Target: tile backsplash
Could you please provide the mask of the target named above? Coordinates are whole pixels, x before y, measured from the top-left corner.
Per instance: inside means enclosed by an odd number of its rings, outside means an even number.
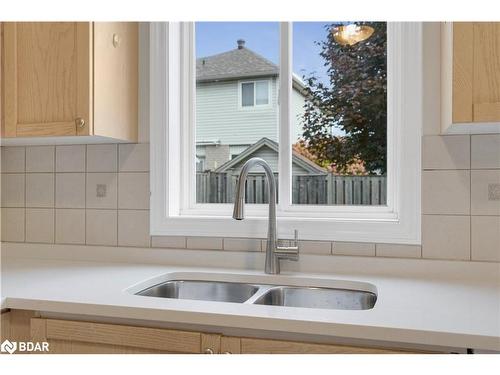
[[[423,136],[422,163],[423,168],[422,177],[422,254],[424,258],[488,261],[500,261],[500,201],[491,200],[489,193],[489,186],[500,183],[500,135],[491,134],[479,135],[438,135],[438,131],[434,134],[429,134]]]
[[[121,246],[150,246],[149,229],[149,148],[147,144],[106,144],[102,145],[82,145],[2,147],[2,241]]]
[[[149,144],[105,145],[85,145],[2,147],[2,195],[2,241],[23,242],[169,248],[202,249],[237,251],[265,251],[265,239],[185,237],[181,236],[162,237],[149,235]],[[423,138],[422,169],[422,246],[318,241],[300,241],[301,252],[305,254],[365,256],[490,261],[500,261],[500,201],[492,200],[489,191],[491,185],[500,184],[500,135],[448,135],[427,134]]]

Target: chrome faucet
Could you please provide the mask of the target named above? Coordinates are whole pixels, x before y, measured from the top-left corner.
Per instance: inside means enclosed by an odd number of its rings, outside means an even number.
[[[237,220],[244,220],[245,190],[245,183],[249,172],[252,167],[259,165],[263,167],[266,177],[268,186],[269,206],[268,231],[266,251],[265,268],[265,273],[270,274],[280,274],[280,259],[285,259],[297,261],[299,256],[298,241],[298,231],[295,230],[293,246],[279,246],[279,241],[277,238],[276,199],[276,185],[274,175],[270,167],[266,161],[260,158],[255,157],[248,160],[243,166],[240,172],[236,188],[236,193],[233,214],[233,218]]]

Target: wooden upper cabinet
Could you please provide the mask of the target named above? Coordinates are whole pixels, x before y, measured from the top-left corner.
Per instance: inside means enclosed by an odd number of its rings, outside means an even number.
[[[127,141],[137,141],[138,59],[138,23],[23,22],[19,23],[8,22],[3,24],[3,51],[2,55],[3,77],[2,103],[3,107],[2,136],[6,138],[34,137],[89,136],[107,137]]]
[[[442,130],[446,133],[483,133],[500,132],[500,22],[456,22],[454,23],[444,23],[442,30],[442,79],[443,102],[442,111]]]

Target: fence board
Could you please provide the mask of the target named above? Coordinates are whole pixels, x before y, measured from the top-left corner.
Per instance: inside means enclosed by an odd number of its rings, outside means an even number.
[[[385,205],[387,201],[386,196],[386,176],[341,176],[330,174],[324,175],[294,175],[292,183],[292,204],[331,205]],[[196,178],[196,195],[198,203],[234,203],[235,192],[238,176],[232,174],[208,172],[198,172]],[[264,174],[252,174],[247,177],[246,190],[246,203],[268,203],[267,181]]]

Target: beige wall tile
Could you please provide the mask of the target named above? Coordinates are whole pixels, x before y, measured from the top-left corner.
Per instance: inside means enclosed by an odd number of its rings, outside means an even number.
[[[117,246],[117,210],[102,210],[86,209],[86,243],[92,245]]]
[[[184,236],[153,236],[151,239],[152,247],[159,248],[167,248],[182,249],[186,248],[186,237]]]
[[[57,209],[55,213],[55,242],[62,244],[85,244],[85,209]]]
[[[54,243],[54,209],[34,208],[26,208],[26,242],[43,243]]]
[[[25,207],[25,174],[2,174],[1,179],[1,203],[2,207]]]
[[[299,252],[303,254],[332,255],[332,243],[325,241],[299,241]]]
[[[64,145],[62,146],[56,146],[56,172],[85,172],[85,168],[86,160],[85,156],[86,152],[86,145]]]
[[[500,215],[500,189],[500,170],[473,170],[471,173],[471,211],[472,215]]]
[[[149,144],[119,144],[119,172],[149,172]]]
[[[121,246],[149,247],[150,243],[149,226],[149,210],[118,210],[118,245]]]
[[[56,173],[56,208],[85,208],[85,173]]]
[[[470,136],[466,135],[454,135],[452,136],[424,136],[422,142],[422,169],[470,169]]]
[[[139,173],[119,173],[119,191],[118,198],[119,196],[118,207],[121,209],[149,209],[150,198],[149,179],[149,173]]]
[[[470,171],[466,170],[447,170],[445,171],[422,171],[422,214],[470,214]]]
[[[4,145],[1,149],[1,173],[21,173],[25,171],[25,147],[6,147]]]
[[[25,208],[1,208],[1,241],[18,242],[24,242],[25,238]]]
[[[261,239],[235,238],[223,238],[223,249],[231,251],[254,251],[261,252]]]
[[[116,209],[118,200],[118,187],[117,185],[118,173],[87,173],[86,178],[86,207],[100,209],[98,208]]]
[[[333,244],[332,253],[335,255],[360,256],[375,256],[375,244],[369,243],[340,242],[334,242]]]
[[[422,220],[422,254],[424,258],[460,260],[470,260],[470,216],[423,215]]]
[[[223,239],[215,237],[187,237],[187,249],[214,250],[223,250]]]
[[[55,193],[55,175],[52,173],[26,173],[26,207],[41,208],[50,208],[54,207]]]
[[[500,168],[500,134],[486,134],[482,135],[473,135],[471,142],[471,165],[472,169],[491,169]]]
[[[87,151],[86,155],[87,161],[87,172],[118,172],[118,146],[115,144],[103,144],[101,145],[87,145]]]
[[[500,216],[471,216],[471,239],[472,247],[471,251],[473,260],[484,261],[500,261]]]
[[[413,245],[391,244],[376,244],[376,256],[385,257],[410,258],[421,258],[422,249],[420,245]]]
[[[30,146],[26,148],[26,172],[54,172],[55,168],[55,146]]]

